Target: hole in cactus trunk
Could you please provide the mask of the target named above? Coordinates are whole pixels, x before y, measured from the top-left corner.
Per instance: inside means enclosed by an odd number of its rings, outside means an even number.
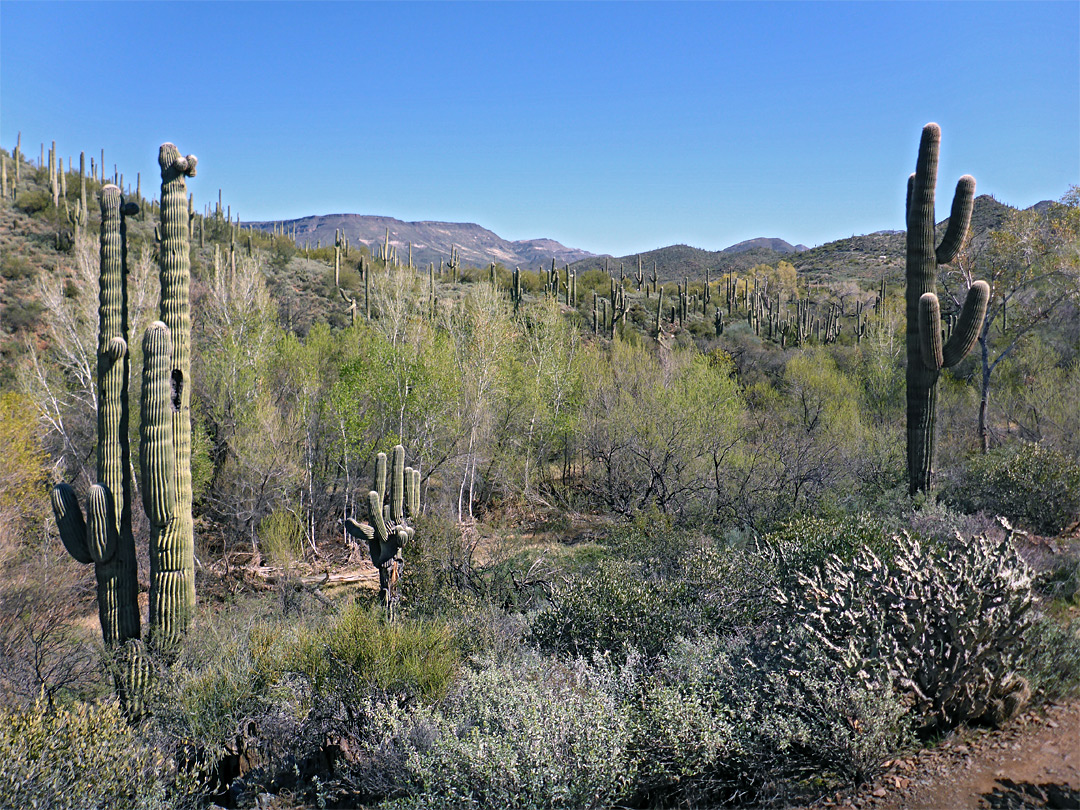
[[[174,411],[179,411],[181,404],[181,399],[183,384],[183,377],[182,372],[178,369],[173,369],[171,377],[172,399],[172,407]]]

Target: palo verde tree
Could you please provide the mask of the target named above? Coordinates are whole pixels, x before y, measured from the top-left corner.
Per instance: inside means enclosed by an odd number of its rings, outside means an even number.
[[[977,333],[981,368],[979,410],[977,427],[982,453],[989,451],[991,427],[987,418],[993,372],[1043,323],[1072,302],[1073,306],[1080,305],[1080,187],[1073,187],[1059,202],[1014,213],[1000,230],[992,232],[985,244],[965,250],[959,258],[958,268],[968,282],[977,273],[987,279],[990,286],[990,303]]]

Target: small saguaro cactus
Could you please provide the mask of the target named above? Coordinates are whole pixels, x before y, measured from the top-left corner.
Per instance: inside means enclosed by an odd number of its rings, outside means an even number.
[[[935,248],[934,207],[938,157],[941,132],[937,123],[929,123],[923,128],[916,169],[908,180],[906,213],[907,219],[906,287],[907,407],[907,454],[910,494],[928,490],[931,483],[936,395],[936,385],[942,368],[953,366],[969,353],[977,338],[989,298],[989,287],[985,281],[975,281],[969,290],[953,333],[943,347],[939,303],[935,290],[939,265],[950,263],[959,251],[966,237],[972,213],[975,181],[969,174],[961,177],[957,184],[947,229],[940,245]]]
[[[367,542],[372,562],[379,571],[380,597],[388,615],[393,619],[398,599],[397,585],[405,565],[400,550],[413,539],[416,530],[406,521],[419,514],[420,471],[404,465],[405,451],[403,445],[396,445],[393,449],[389,491],[387,491],[387,457],[385,453],[377,454],[374,487],[368,494],[368,523],[359,523],[351,518],[347,519],[345,525],[350,535]]]

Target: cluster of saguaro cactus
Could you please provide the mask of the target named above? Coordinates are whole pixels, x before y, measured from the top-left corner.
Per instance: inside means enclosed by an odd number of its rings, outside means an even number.
[[[349,517],[345,524],[350,536],[367,542],[372,562],[379,571],[381,600],[390,617],[394,616],[399,596],[397,586],[404,568],[402,548],[414,538],[415,530],[407,521],[419,514],[420,471],[404,465],[405,451],[401,444],[393,448],[389,487],[387,491],[387,457],[384,452],[377,455],[374,487],[368,494],[368,523],[360,523]]]
[[[181,156],[173,144],[163,144],[159,153],[162,181],[160,268],[160,319],[145,331],[140,430],[143,504],[150,524],[150,641],[159,649],[170,649],[188,627],[195,603],[191,476],[190,387],[189,234],[184,177],[195,175],[196,158]],[[51,497],[61,539],[75,560],[95,563],[102,630],[106,646],[111,649],[140,637],[134,540],[132,535],[128,389],[129,367],[126,273],[126,217],[135,213],[135,204],[125,204],[119,188],[110,184],[101,190],[101,245],[98,357],[98,483],[91,487],[85,522],[73,489],[64,482],[55,486]],[[141,671],[135,651],[126,676],[129,688],[135,687]]]
[[[907,367],[907,453],[910,494],[928,490],[931,482],[937,380],[942,369],[957,364],[973,347],[984,318],[989,296],[989,286],[982,280],[972,284],[950,338],[943,344],[940,317],[940,305],[935,291],[938,266],[952,262],[966,238],[973,205],[975,179],[968,175],[961,177],[955,191],[948,227],[940,244],[935,248],[934,206],[940,131],[938,124],[929,123],[923,129],[915,172],[909,178],[907,190],[906,327]]]
[[[613,276],[610,280],[610,318],[608,322],[608,335],[610,339],[614,340],[616,336],[618,323],[625,318],[628,308],[628,304],[623,285],[621,282],[617,282]],[[605,307],[605,316],[607,313],[607,307]]]

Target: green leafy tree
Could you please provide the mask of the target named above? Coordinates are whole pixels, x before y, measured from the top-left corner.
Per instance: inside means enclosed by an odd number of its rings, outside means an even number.
[[[958,264],[960,273],[967,282],[979,275],[990,284],[991,298],[978,338],[981,373],[977,431],[982,451],[988,451],[993,430],[988,414],[993,373],[1042,324],[1068,306],[1075,312],[1080,302],[1080,187],[1074,186],[1060,201],[1043,208],[1034,208],[1015,213],[1002,230],[991,233],[988,243],[969,247]]]

